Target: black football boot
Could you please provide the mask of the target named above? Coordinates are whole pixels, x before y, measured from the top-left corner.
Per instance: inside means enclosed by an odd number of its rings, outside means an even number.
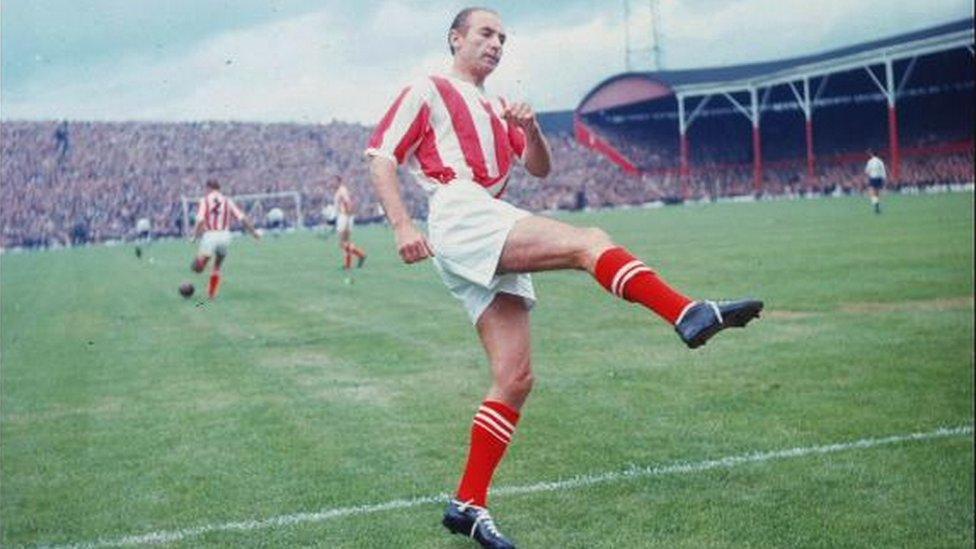
[[[759,317],[764,305],[762,301],[754,300],[741,300],[720,302],[708,301],[699,301],[692,304],[683,312],[675,326],[676,331],[684,342],[692,349],[702,346],[714,335],[725,328],[734,327],[743,327],[751,320]]]
[[[501,534],[497,529],[487,509],[452,499],[449,504],[441,522],[450,532],[467,536],[479,543],[483,548],[498,549],[515,549],[515,545]]]

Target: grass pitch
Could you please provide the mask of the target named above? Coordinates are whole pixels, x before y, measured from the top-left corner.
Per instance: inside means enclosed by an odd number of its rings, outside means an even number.
[[[521,495],[503,489],[649,466],[658,466],[973,425],[973,194],[886,198],[884,215],[873,216],[865,199],[706,205],[565,215],[570,224],[599,224],[693,297],[763,297],[768,305],[764,318],[742,331],[721,334],[700,351],[688,351],[665,324],[640,307],[615,300],[583,273],[545,273],[534,277],[540,302],[533,313],[536,386],[507,457],[497,473],[491,508],[502,530],[524,547],[883,546],[973,546],[973,439],[970,433],[662,475],[638,476],[576,488],[564,484]],[[354,237],[370,254],[366,267],[345,283],[336,241],[307,233],[234,243],[219,301],[201,306],[176,295],[179,282],[193,279],[200,294],[207,280],[188,271],[194,248],[181,242],[155,243],[137,260],[130,245],[2,256],[2,433],[0,503],[3,546],[165,541],[180,546],[468,547],[471,543],[440,529],[441,503],[422,502],[365,512],[362,506],[452,492],[465,459],[470,420],[488,384],[487,364],[464,312],[443,287],[430,265],[400,265],[388,228],[358,228]]]

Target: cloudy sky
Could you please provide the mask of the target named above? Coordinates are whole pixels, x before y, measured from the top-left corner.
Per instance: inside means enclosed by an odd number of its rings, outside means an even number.
[[[443,0],[2,0],[0,115],[3,119],[144,120],[222,120],[324,122],[334,119],[371,124],[378,120],[400,86],[417,76],[447,67],[446,28],[464,1]],[[808,54],[973,16],[972,0],[659,0],[658,17],[663,66],[669,69],[742,63]],[[501,0],[484,3],[499,10],[510,37],[502,64],[489,81],[490,90],[530,101],[538,110],[572,109],[588,90],[608,76],[625,69],[625,0]],[[632,0],[631,35],[647,36],[637,16],[648,1]]]

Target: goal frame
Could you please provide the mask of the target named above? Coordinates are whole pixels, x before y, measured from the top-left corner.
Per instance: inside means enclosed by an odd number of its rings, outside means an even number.
[[[294,200],[296,216],[296,228],[304,228],[304,221],[302,209],[302,199],[301,194],[297,191],[279,191],[281,192],[256,193],[233,195],[227,196],[232,200],[238,204],[265,199],[271,199],[290,198]],[[190,207],[200,202],[201,197],[189,197],[181,194],[182,234],[185,236],[191,232],[190,221]]]

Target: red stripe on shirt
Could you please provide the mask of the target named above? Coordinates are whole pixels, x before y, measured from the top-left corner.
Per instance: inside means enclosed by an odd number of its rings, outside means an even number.
[[[425,104],[421,108],[414,120],[398,144],[394,152],[396,158],[398,163],[402,164],[407,153],[420,139],[429,125],[430,110],[429,106]]]
[[[496,183],[507,176],[511,166],[511,160],[512,150],[508,141],[508,137],[505,129],[500,119],[496,116],[490,103],[486,102],[481,102],[489,116],[494,139],[495,151],[496,160],[498,164],[498,175],[489,182],[489,186]],[[495,195],[500,196],[501,191]]]
[[[444,184],[448,183],[456,178],[456,174],[452,168],[444,165],[443,161],[437,149],[436,142],[432,130],[428,127],[427,134],[421,140],[414,154],[420,165],[421,169],[425,175]]]
[[[446,106],[467,164],[472,170],[475,181],[483,186],[487,186],[489,182],[488,170],[475,124],[471,113],[462,95],[444,78],[432,76],[432,80]]]
[[[393,104],[381,120],[378,126],[371,137],[368,146],[371,148],[379,148],[382,143],[384,135],[389,128],[404,98],[411,88],[409,86],[403,89]]]

